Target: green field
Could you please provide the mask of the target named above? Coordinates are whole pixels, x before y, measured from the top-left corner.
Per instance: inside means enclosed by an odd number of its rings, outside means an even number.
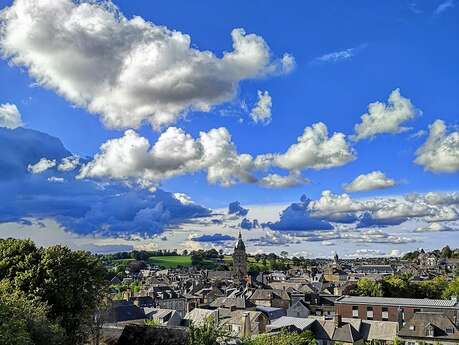
[[[128,265],[129,263],[130,262],[135,260],[133,259],[116,259],[118,260],[113,260],[113,263],[116,265]]]
[[[149,263],[153,265],[164,266],[162,267],[170,268],[174,268],[178,266],[185,266],[183,267],[191,266],[191,256],[157,256],[153,257],[149,257]]]

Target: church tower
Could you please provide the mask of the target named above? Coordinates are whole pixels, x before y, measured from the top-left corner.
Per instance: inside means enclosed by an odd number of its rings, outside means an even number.
[[[235,247],[233,255],[233,276],[240,281],[244,280],[247,275],[247,259],[245,245],[242,239],[241,232],[239,232],[238,240]]]

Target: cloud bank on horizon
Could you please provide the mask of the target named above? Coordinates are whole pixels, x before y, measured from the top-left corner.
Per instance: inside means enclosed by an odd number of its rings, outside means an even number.
[[[454,181],[459,171],[459,132],[453,121],[441,119],[417,107],[427,100],[408,97],[412,90],[392,85],[390,94],[372,96],[370,102],[360,104],[354,118],[333,122],[307,117],[295,119],[295,125],[284,132],[280,125],[293,121],[285,114],[283,118],[275,111],[290,95],[260,84],[293,76],[302,66],[294,53],[276,53],[262,36],[237,27],[231,30],[231,50],[205,50],[192,43],[191,35],[137,16],[128,17],[111,1],[16,0],[0,11],[0,52],[4,63],[26,72],[33,85],[50,90],[72,105],[100,117],[104,132],[87,152],[70,152],[59,138],[30,128],[19,110],[28,105],[0,99],[0,187],[4,192],[0,198],[0,222],[26,227],[53,221],[67,231],[77,235],[122,238],[156,238],[164,233],[172,245],[213,246],[227,248],[241,229],[249,234],[248,245],[255,247],[299,246],[319,241],[326,248],[341,243],[410,246],[420,242],[423,234],[452,232],[459,228],[459,196],[454,183],[449,191],[439,192],[436,185],[426,185],[417,193],[400,193],[398,188],[410,184],[406,171],[378,167],[383,161],[394,159],[392,152],[369,163],[359,155],[368,153],[379,138],[399,143],[399,152],[408,151],[410,168],[417,173],[441,175]],[[302,196],[299,202],[284,205],[269,217],[258,217],[238,201],[230,203],[228,211],[223,213],[201,205],[180,190],[174,193],[163,187],[181,179],[195,183],[202,175],[205,181],[196,188],[245,188],[244,193],[265,188],[265,194],[311,187],[321,191],[316,198]],[[205,113],[217,113],[216,108],[242,100],[243,86],[252,83],[256,102],[241,107],[249,123],[240,118],[236,125],[223,117],[206,118]],[[365,44],[319,56],[309,68],[339,68],[340,60],[350,64],[373,47]],[[454,9],[454,4],[445,1],[433,13],[444,16]],[[384,252],[369,248],[367,253],[353,247],[356,254],[378,255]],[[206,120],[188,119],[191,113],[201,115]],[[307,107],[308,97],[297,108]],[[268,130],[271,135],[252,135]]]

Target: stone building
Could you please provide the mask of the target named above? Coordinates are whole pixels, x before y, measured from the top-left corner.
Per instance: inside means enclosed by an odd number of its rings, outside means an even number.
[[[238,240],[235,247],[233,255],[233,273],[234,277],[240,281],[242,281],[246,278],[247,274],[247,259],[245,245],[242,239],[241,232],[239,232]]]

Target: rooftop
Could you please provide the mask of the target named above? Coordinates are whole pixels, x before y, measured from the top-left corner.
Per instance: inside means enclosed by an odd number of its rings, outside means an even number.
[[[458,302],[453,300],[420,299],[406,298],[379,297],[356,296],[344,296],[339,298],[334,302],[337,304],[362,304],[385,305],[407,306],[420,307],[428,307],[451,308],[459,308]]]

